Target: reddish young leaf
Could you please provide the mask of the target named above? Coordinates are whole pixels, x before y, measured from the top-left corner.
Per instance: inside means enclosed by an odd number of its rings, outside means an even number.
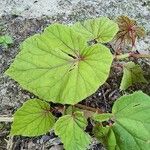
[[[145,35],[145,31],[142,27],[138,26],[136,21],[127,17],[128,16],[121,16],[117,18],[117,22],[119,27],[119,31],[116,36],[115,40],[117,47],[116,53],[117,51],[117,53],[121,52],[122,48],[127,44],[131,44],[132,48],[133,46],[134,48],[137,37],[143,37]]]

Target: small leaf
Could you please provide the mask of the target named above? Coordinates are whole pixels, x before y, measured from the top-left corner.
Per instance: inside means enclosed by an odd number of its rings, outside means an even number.
[[[112,55],[109,50],[109,49],[102,45],[98,45],[88,46],[84,39],[75,32],[69,27],[62,25],[58,24],[54,24],[47,28],[44,33],[40,35],[36,35],[31,37],[24,42],[21,47],[21,52],[17,56],[14,62],[6,72],[9,75],[18,82],[20,83],[22,87],[28,90],[38,96],[42,99],[58,103],[67,104],[75,104],[94,93],[106,80],[109,74],[110,68],[112,61]]]
[[[22,107],[19,109],[17,111],[14,116],[14,121],[12,125],[11,131],[11,135],[15,135],[30,136],[38,136],[47,133],[53,126],[55,122],[55,118],[54,117],[50,111],[50,109],[49,104],[43,101],[36,99],[31,99],[24,103]]]
[[[88,146],[91,142],[91,140],[90,136],[86,133],[84,131],[87,125],[87,121],[84,116],[83,113],[79,112],[76,112],[72,115],[66,115],[60,118],[59,118],[54,127],[54,130],[57,136],[58,135],[60,137],[64,145],[64,148],[67,150],[86,150]]]
[[[115,149],[117,145],[116,144],[116,140],[113,130],[112,131],[111,127],[108,126],[104,127],[100,125],[96,125],[93,130],[93,132],[96,138],[100,140],[103,145],[105,145],[108,150],[117,150]]]
[[[4,36],[0,36],[0,43],[1,45],[4,41]]]
[[[73,25],[73,29],[79,33],[85,38],[89,41],[96,40],[97,42],[106,43],[110,41],[111,41],[118,31],[118,25],[114,22],[106,17],[101,17],[99,18],[86,20],[83,22],[78,22]]]
[[[12,36],[6,35],[2,36],[0,36],[0,44],[7,44],[8,45],[13,43],[13,41],[11,37]]]
[[[135,64],[134,62],[129,62],[124,65],[123,76],[120,87],[121,90],[125,90],[129,87],[136,83],[147,83],[147,82],[143,75],[143,72],[140,66]]]
[[[69,106],[65,111],[66,116],[67,115],[70,115],[74,113],[75,112],[81,111],[79,108],[71,106]]]
[[[7,35],[5,35],[4,38],[5,43],[8,44],[8,45],[13,43],[13,40],[11,36]]]
[[[97,113],[93,115],[93,119],[96,121],[100,122],[107,121],[112,117],[114,116],[110,113],[108,113],[98,114]]]
[[[98,137],[99,141],[100,139],[103,144],[105,144],[103,142],[107,140],[108,136],[107,136],[110,129],[110,127],[109,126],[103,127],[102,125],[98,124],[94,126],[93,131],[94,134],[97,139]],[[104,141],[104,139],[105,139],[105,140]]]
[[[66,109],[65,114],[68,114],[66,115],[70,114],[69,115],[72,114],[75,112],[79,111],[84,113],[84,117],[87,119],[92,117],[94,114],[94,112],[80,108],[81,107],[75,107],[77,106],[74,107],[70,106]],[[80,105],[79,103],[78,106]]]

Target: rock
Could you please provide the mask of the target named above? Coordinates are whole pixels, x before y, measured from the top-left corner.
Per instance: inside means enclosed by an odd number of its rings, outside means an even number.
[[[13,38],[14,42],[13,46],[9,48],[5,52],[0,46],[0,110],[0,114],[10,115],[27,100],[36,96],[24,90],[14,81],[5,75],[4,73],[12,62],[15,57],[19,51],[19,45],[28,37],[36,33],[42,32],[45,27],[49,24],[56,22],[67,24],[72,24],[77,21],[89,18],[93,18],[101,16],[106,16],[114,20],[116,16],[123,15],[127,15],[137,20],[139,24],[144,26],[147,32],[146,37],[138,41],[137,46],[138,51],[148,53],[150,52],[150,24],[148,20],[150,20],[150,4],[149,0],[12,0],[0,0],[0,22],[3,22],[4,32],[0,31],[1,34],[5,34],[9,33]],[[117,99],[120,95],[118,88],[118,72],[114,72],[111,78],[108,79],[108,83],[110,83],[110,87],[103,86],[107,99],[107,106],[104,105],[103,98],[103,94],[100,88],[97,92],[97,94],[90,97],[86,100],[87,104],[94,106],[103,108],[104,110],[109,108],[109,112],[111,110],[112,100]],[[34,143],[28,139],[22,138],[24,141],[22,142],[29,144],[29,149],[32,147],[38,147],[37,150],[41,150],[41,144],[45,146],[44,150],[61,150],[63,149],[59,138],[46,136],[37,137],[39,143]],[[91,144],[90,150],[97,150],[101,149],[101,145],[96,142]],[[149,88],[147,88],[147,93],[150,92]]]
[[[53,146],[48,150],[63,150],[63,146],[61,145],[55,145],[57,146]]]

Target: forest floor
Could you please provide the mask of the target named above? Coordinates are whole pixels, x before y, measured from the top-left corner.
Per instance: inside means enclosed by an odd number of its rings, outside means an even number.
[[[105,1],[101,0],[34,0],[0,0],[0,35],[10,34],[13,39],[13,44],[9,47],[7,49],[1,46],[0,47],[0,115],[12,116],[12,115],[26,100],[30,98],[34,98],[34,96],[20,87],[18,83],[8,77],[4,73],[8,68],[19,51],[19,45],[28,37],[37,33],[42,32],[44,28],[50,24],[57,22],[67,24],[71,24],[75,22],[80,20],[102,16],[106,16],[113,19],[120,15],[126,15],[135,19],[141,25],[146,29],[147,33],[146,37],[138,41],[137,46],[138,51],[150,51],[150,0],[109,0]],[[132,86],[127,90],[123,92],[120,91],[119,88],[122,75],[122,71],[117,69],[113,67],[109,77],[105,84],[98,89],[97,92],[92,95],[83,101],[82,103],[95,108],[99,108],[106,112],[110,112],[113,104],[116,99],[125,93],[131,93],[136,90],[142,90],[146,93],[150,95],[150,85],[141,84]],[[8,137],[11,123],[0,123],[0,150],[62,150],[63,147],[59,138],[55,136],[53,132],[47,134],[42,136],[33,138],[21,137]],[[136,61],[141,64],[147,78],[149,78],[150,72],[150,61],[140,59]],[[91,150],[97,150],[104,149],[97,141],[93,139],[93,142],[89,148]]]

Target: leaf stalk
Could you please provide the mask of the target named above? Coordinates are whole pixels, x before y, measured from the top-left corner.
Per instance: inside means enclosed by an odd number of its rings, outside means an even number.
[[[129,53],[117,55],[114,56],[115,61],[116,60],[120,60],[125,59],[130,57],[139,58],[146,58],[150,59],[150,54],[139,54],[131,52]]]

